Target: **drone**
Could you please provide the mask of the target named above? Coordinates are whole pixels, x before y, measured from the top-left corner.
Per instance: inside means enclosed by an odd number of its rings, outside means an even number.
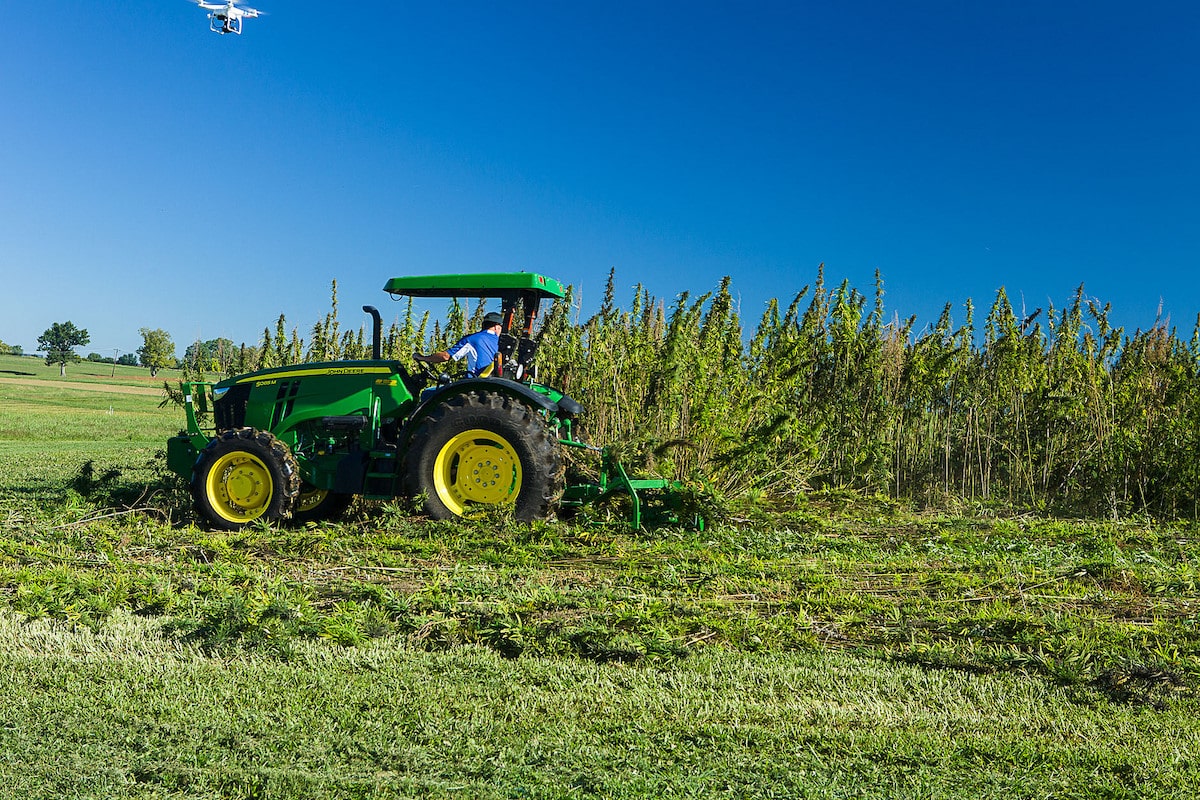
[[[242,22],[244,18],[254,18],[260,16],[261,12],[252,8],[239,6],[236,0],[229,0],[223,3],[212,3],[201,0],[190,0],[200,7],[209,11],[210,30],[222,34],[231,33],[240,35],[242,31]]]

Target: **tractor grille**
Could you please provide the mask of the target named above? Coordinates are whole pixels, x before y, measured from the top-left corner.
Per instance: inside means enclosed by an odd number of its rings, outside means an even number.
[[[225,430],[244,427],[248,400],[252,386],[248,383],[233,386],[218,400],[214,404],[214,422],[218,430]]]

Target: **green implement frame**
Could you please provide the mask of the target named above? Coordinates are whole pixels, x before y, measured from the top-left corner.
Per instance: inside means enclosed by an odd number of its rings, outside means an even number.
[[[628,496],[630,506],[629,523],[634,530],[642,529],[643,525],[684,524],[699,530],[704,530],[704,518],[694,513],[689,514],[683,507],[684,487],[681,482],[654,478],[631,478],[622,463],[606,448],[599,448],[576,441],[559,439],[561,445],[594,451],[599,450],[601,462],[598,480],[594,482],[580,482],[567,485],[560,504],[562,508],[575,509],[620,495]],[[659,502],[652,504],[647,501],[654,496]]]

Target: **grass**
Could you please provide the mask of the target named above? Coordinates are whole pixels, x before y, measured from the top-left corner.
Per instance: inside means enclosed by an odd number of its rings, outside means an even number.
[[[597,514],[573,524],[434,523],[412,518],[401,504],[358,506],[343,524],[306,527],[258,526],[231,535],[197,528],[183,487],[162,470],[161,443],[179,424],[152,396],[114,395],[111,425],[88,415],[108,402],[103,391],[64,397],[59,387],[0,385],[0,421],[28,434],[0,439],[0,787],[0,797],[271,797],[1192,797],[1199,778],[1195,689],[1200,685],[1200,557],[1196,525],[997,517],[983,507],[920,515],[890,501],[831,492],[811,495],[793,509],[734,508],[727,524],[702,532],[668,529],[635,535]]]
[[[177,410],[157,407],[163,397],[157,390],[171,375],[165,370],[152,380],[147,369],[116,365],[117,378],[109,377],[114,365],[90,362],[71,365],[65,378],[59,378],[57,366],[47,366],[41,359],[0,355],[0,442],[7,444],[17,442],[39,443],[73,441],[92,443],[141,442],[162,444],[163,440],[181,426]]]
[[[715,651],[665,665],[613,666],[572,659],[509,659],[477,646],[430,654],[382,642],[344,652],[306,644],[288,661],[242,654],[222,661],[168,643],[144,620],[118,615],[101,635],[3,618],[3,695],[21,700],[0,710],[0,729],[6,732],[0,775],[7,796],[368,797],[1000,797],[1187,797],[1195,777],[1196,732],[1190,709],[1079,703],[1065,691],[1009,675],[982,676],[873,661],[841,653],[743,654]]]
[[[0,406],[6,411],[0,422],[0,441],[8,442],[21,441],[36,443],[69,441],[100,442],[120,441],[129,442],[164,441],[163,430],[178,429],[178,421],[169,410],[156,408],[156,398],[80,390],[59,390],[44,392],[39,388],[22,386],[12,387],[0,385]],[[70,419],[70,425],[62,425],[64,419]]]
[[[65,376],[60,376],[60,368],[57,364],[48,366],[41,355],[16,356],[0,354],[0,379],[49,380],[60,383],[95,383],[114,386],[160,387],[163,380],[179,380],[181,370],[161,369],[156,377],[151,377],[149,369],[144,367],[111,364],[99,362],[81,361],[67,365]]]

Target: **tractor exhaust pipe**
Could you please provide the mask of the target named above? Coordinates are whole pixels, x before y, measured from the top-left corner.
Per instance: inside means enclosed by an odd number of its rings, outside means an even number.
[[[382,356],[382,325],[380,312],[373,306],[365,305],[361,308],[366,313],[370,314],[373,320],[372,339],[372,356],[374,360],[381,360]]]

